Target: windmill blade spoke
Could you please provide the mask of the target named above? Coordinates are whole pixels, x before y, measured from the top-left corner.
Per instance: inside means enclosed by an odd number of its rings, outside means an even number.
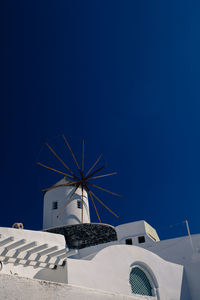
[[[51,167],[45,165],[39,162],[37,162],[35,163],[43,167],[58,173],[63,175],[67,177],[74,178],[74,177],[68,174],[55,169]]]
[[[72,182],[64,184],[56,185],[52,186],[48,188],[42,189],[43,192],[47,191],[61,187],[70,186],[78,183],[80,183],[76,181],[72,181]]]
[[[81,218],[83,224],[83,186],[81,186],[82,192],[82,196],[81,194],[82,199],[81,203],[82,201],[82,205]]]
[[[102,166],[102,167],[96,170],[88,176],[84,178],[86,179],[85,180],[89,179],[95,174],[99,172],[104,168],[105,168],[105,165]]]
[[[97,208],[95,204],[92,196],[91,191],[87,191],[89,192],[89,195],[92,201],[93,205],[95,209],[95,211],[97,215],[99,221],[101,224],[101,221]]]
[[[105,177],[115,175],[117,174],[117,172],[113,172],[111,173],[105,174],[93,177],[90,177],[89,180],[91,180]]]
[[[82,145],[82,173],[84,170],[84,140],[83,138]]]
[[[72,199],[75,193],[79,187],[78,185],[74,190],[67,202],[63,208],[59,213],[57,216],[58,218],[60,216],[66,207]]]
[[[102,153],[98,156],[96,160],[87,172],[84,177],[85,161],[85,142],[83,138],[82,143],[82,155],[81,159],[80,166],[64,134],[61,135],[67,147],[70,152],[74,162],[81,176],[76,176],[76,172],[73,171],[54,150],[49,144],[50,143],[45,142],[45,144],[48,148],[70,174],[61,171],[53,168],[40,162],[35,162],[39,165],[47,169],[60,174],[64,175],[66,178],[66,183],[63,181],[52,186],[41,190],[45,192],[58,188],[65,187],[70,187],[71,192],[70,196],[66,198],[66,203],[62,209],[58,212],[57,218],[62,214],[67,206],[72,200],[77,190],[81,188],[81,201],[82,205],[81,210],[81,222],[83,225],[84,219],[84,190],[86,190],[94,208],[99,221],[101,224],[101,220],[95,201],[96,200],[106,209],[116,217],[119,218],[119,216],[114,212],[105,204],[100,200],[96,194],[92,191],[94,188],[119,197],[123,197],[122,196],[98,185],[91,183],[90,180],[93,180],[111,176],[117,174],[117,172],[106,173],[101,175],[100,171],[106,167],[104,165],[98,168],[97,164],[98,164],[103,154]],[[92,186],[92,190],[90,188]]]
[[[77,178],[73,172],[66,164],[57,154],[47,142],[45,144],[49,149],[55,156],[62,164],[73,176]]]
[[[101,158],[103,154],[101,153],[95,162],[92,166],[88,171],[85,176],[87,177],[89,174],[94,168],[97,164]]]
[[[73,152],[69,144],[64,135],[64,133],[62,136],[71,154],[78,169],[81,175],[81,171],[77,161]]]
[[[119,197],[123,197],[122,196],[116,193],[110,191],[101,187],[91,183],[88,182],[86,183],[96,188],[108,193]]]
[[[119,218],[119,216],[113,212],[110,208],[103,203],[91,190],[92,195],[96,198],[97,202],[98,201],[110,212],[116,217]]]

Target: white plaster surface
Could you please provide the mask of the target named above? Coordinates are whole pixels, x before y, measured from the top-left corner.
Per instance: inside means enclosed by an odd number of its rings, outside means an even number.
[[[77,200],[82,201],[82,192],[81,187],[77,189],[69,204],[65,207],[68,200],[72,194],[76,187],[72,186],[64,186],[66,187],[61,187],[50,190],[45,193],[44,198],[43,222],[43,229],[47,229],[49,228],[69,225],[78,224],[82,223],[82,209],[77,207]],[[88,198],[87,192],[83,189],[83,223],[90,223],[90,216]],[[62,178],[56,185],[70,183]],[[58,202],[58,209],[52,209],[53,202]],[[64,210],[59,217],[57,217],[60,212],[65,206]]]
[[[184,271],[185,283],[190,292],[186,294],[186,290],[181,296],[181,299],[188,300],[192,299],[193,300],[200,300],[200,234],[196,234],[191,236],[191,240],[189,236],[183,237],[167,240],[161,241],[148,246],[148,250],[153,252],[157,254],[165,260],[180,264],[184,266]]]
[[[0,273],[0,299],[54,299],[88,299],[129,299],[154,299],[154,297],[133,296],[129,282],[129,276],[131,268],[134,264],[142,265],[153,278],[153,284],[159,300],[199,300],[200,290],[199,278],[200,262],[200,235],[194,235],[190,238],[186,237],[158,242],[145,243],[137,246],[121,245],[116,242],[108,243],[83,249],[74,257],[67,259],[66,265],[58,265],[56,269],[45,267],[40,268],[33,265],[20,264],[12,262],[7,263],[3,261],[3,267]],[[13,237],[13,240],[8,245],[25,239],[26,243],[8,251],[5,255],[13,259],[16,250],[21,247],[36,240],[38,246],[42,244],[48,244],[48,248],[55,246],[59,249],[65,249],[65,241],[64,236],[45,232],[0,227],[0,242],[9,237]],[[18,296],[11,298],[6,284],[2,285],[4,281],[3,276],[8,276],[12,274],[9,278],[10,286],[13,280],[13,289],[16,288],[26,281],[28,287],[31,286],[31,289],[27,288],[27,293],[36,287],[39,291],[38,298],[34,298],[35,294],[29,297],[29,294],[24,298],[20,294],[20,288]],[[131,223],[118,226],[118,234],[122,239],[125,234],[141,234],[144,226],[144,222]],[[25,277],[44,280],[59,282],[58,286],[54,283],[56,294],[50,295],[53,288],[51,284],[46,282],[42,285],[40,281],[34,280],[29,282]],[[0,247],[0,260],[4,259],[2,255],[7,245]],[[37,260],[37,253],[32,253],[29,259]],[[65,294],[67,289],[67,298],[63,294],[63,285],[59,283],[67,283],[70,285],[64,285]],[[26,250],[19,254],[19,259],[26,255]],[[43,285],[47,286],[50,288],[45,290]],[[25,278],[17,279],[19,275]],[[12,287],[8,286],[11,292]]]
[[[14,276],[8,275],[0,275],[0,299],[3,300],[153,300],[155,297],[139,296],[129,296],[115,293],[111,293],[98,290],[65,284],[36,280],[23,277]]]
[[[14,274],[31,278],[35,277],[40,279],[51,280],[58,282],[67,282],[67,272],[66,265],[62,266],[59,266],[55,269],[51,269],[56,265],[62,265],[63,259],[58,261],[56,255],[49,259],[47,255],[60,250],[66,251],[65,240],[64,236],[58,234],[54,234],[46,232],[35,231],[29,230],[24,230],[12,228],[4,228],[0,227],[0,243],[10,237],[14,239],[8,243],[2,246],[0,245],[0,261],[2,261],[3,266],[0,274],[4,273],[7,274]],[[30,249],[28,249],[18,253],[18,249],[31,243],[36,241],[36,245]],[[16,247],[8,251],[6,248],[13,244],[17,243],[21,240],[24,240],[24,244]],[[53,247],[57,249],[45,255],[38,257],[38,255],[41,251],[45,251]],[[29,252],[45,244],[46,245],[45,249],[36,251],[29,255]],[[45,262],[47,258],[49,263],[45,263]]]
[[[115,246],[106,247],[95,255],[92,260],[78,260],[68,259],[68,284],[78,285],[101,290],[128,295],[132,295],[131,288],[129,282],[129,275],[133,264],[139,264],[144,266],[155,280],[154,281],[154,285],[158,292],[158,299],[163,300],[179,300],[180,298],[182,281],[183,267],[179,265],[168,262],[151,252],[137,246],[119,245],[113,245]]]
[[[56,235],[51,233],[40,231],[20,229],[4,227],[0,227],[0,231],[1,239],[5,238],[3,237],[14,236],[16,240],[17,239],[23,239],[32,240],[30,241],[36,240],[41,243],[57,244],[57,245],[61,247],[65,246],[65,239],[63,235],[56,234]]]
[[[128,238],[132,238],[132,241],[134,245],[139,245],[138,238],[138,236],[145,236],[145,244],[151,244],[159,241],[159,238],[155,229],[146,222],[142,220],[143,221],[139,221],[122,224],[118,226],[115,227],[115,229],[117,233],[118,240],[120,244],[125,244],[125,240]]]

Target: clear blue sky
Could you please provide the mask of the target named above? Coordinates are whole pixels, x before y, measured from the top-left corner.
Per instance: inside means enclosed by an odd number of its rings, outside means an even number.
[[[63,169],[47,150],[39,151],[46,140],[73,165],[60,136],[63,132],[69,140],[76,155],[80,160],[82,137],[86,142],[86,162],[88,166],[95,160],[99,153],[103,152],[108,171],[117,171],[119,175],[99,180],[99,185],[124,195],[122,199],[99,192],[98,196],[120,216],[119,221],[99,206],[103,222],[115,225],[136,220],[144,219],[155,227],[163,238],[186,233],[185,227],[169,229],[169,225],[188,219],[192,233],[200,232],[199,212],[200,208],[200,42],[200,1],[165,1],[71,0],[15,1],[5,0],[0,3],[1,41],[1,90],[0,128],[1,136],[0,156],[1,160],[1,209],[0,226],[10,226],[17,221],[23,222],[26,228],[40,229],[42,225],[42,216],[43,202],[40,190],[59,180],[60,176],[36,166],[35,162],[38,158],[49,165]],[[92,207],[91,212],[93,223],[98,220]]]

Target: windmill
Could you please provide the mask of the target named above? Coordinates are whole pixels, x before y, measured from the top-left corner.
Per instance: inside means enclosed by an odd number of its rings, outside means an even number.
[[[88,170],[85,169],[85,143],[83,139],[82,144],[82,155],[81,168],[66,138],[63,133],[62,137],[72,157],[77,169],[79,175],[69,167],[47,142],[45,144],[50,151],[58,160],[62,164],[66,170],[65,172],[53,168],[38,161],[37,164],[47,169],[59,174],[64,175],[65,182],[61,182],[48,188],[41,190],[44,192],[48,192],[57,189],[66,187],[71,188],[71,192],[70,196],[65,199],[65,204],[62,208],[57,215],[58,219],[64,211],[67,206],[71,203],[73,198],[77,192],[81,189],[81,223],[84,223],[84,191],[86,191],[89,198],[94,208],[99,221],[101,224],[101,219],[95,203],[95,200],[99,202],[103,207],[116,217],[120,217],[114,212],[101,200],[99,198],[93,190],[94,189],[100,190],[106,193],[116,196],[120,197],[122,196],[102,187],[93,183],[97,179],[110,176],[117,174],[116,172],[109,173],[103,174],[98,174],[105,168],[105,164],[97,169],[97,166],[102,156],[102,152]]]

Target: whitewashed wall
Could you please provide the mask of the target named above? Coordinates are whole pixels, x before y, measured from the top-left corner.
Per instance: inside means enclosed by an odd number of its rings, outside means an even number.
[[[2,261],[2,267],[0,271],[0,275],[3,274],[10,274],[22,276],[31,278],[35,278],[55,281],[56,282],[67,282],[67,265],[62,266],[63,262],[63,259],[66,259],[66,249],[65,240],[64,236],[58,234],[54,234],[45,232],[26,230],[17,229],[13,228],[4,228],[0,227],[0,261]],[[42,256],[38,255],[44,251],[48,251],[48,253]],[[63,255],[64,257],[60,260],[58,255]],[[25,248],[25,249],[19,252],[20,247]],[[11,238],[11,240],[6,243],[6,239],[7,240]],[[17,245],[21,241],[24,244]],[[30,247],[27,246],[34,243],[34,245]],[[57,266],[54,270],[55,264]],[[12,245],[16,245],[14,248]],[[9,248],[11,245],[11,249]]]
[[[80,224],[82,221],[82,209],[77,207],[77,200],[82,201],[82,192],[81,188],[78,188],[72,199],[59,217],[57,217],[60,211],[63,209],[75,188],[74,186],[72,187],[61,187],[53,189],[45,193],[44,198],[43,221],[43,229],[76,224]],[[83,199],[84,203],[83,208],[83,223],[90,223],[90,216],[87,191],[83,190]],[[58,209],[52,209],[53,202],[58,202]],[[56,184],[65,184],[69,182],[63,179]]]
[[[121,244],[125,244],[125,240],[128,238],[131,238],[134,245],[138,245],[140,246],[142,244],[139,244],[138,239],[139,236],[144,236],[145,238],[145,244],[151,244],[159,241],[159,238],[155,229],[152,227],[146,222],[142,220],[140,221],[133,222],[122,224],[120,225],[115,227],[116,233],[117,231],[118,242]],[[153,239],[147,234],[150,234],[151,232],[151,236],[155,239]]]
[[[186,290],[184,286],[183,292],[181,296],[181,300],[199,300],[200,298],[200,234],[195,235],[191,235],[191,240],[189,236],[173,239],[161,241],[158,243],[153,244],[148,246],[148,250],[149,250],[157,254],[161,257],[169,261],[180,264],[184,266],[184,284],[188,286]]]
[[[20,300],[153,300],[153,297],[135,296],[130,296],[112,293],[81,287],[71,285],[55,283],[44,281],[35,280],[16,276],[0,275],[0,299],[13,300],[15,299]]]
[[[151,252],[136,246],[120,245],[115,245],[106,248],[97,253],[95,257],[93,257],[91,261],[85,260],[78,260],[68,259],[68,280],[69,284],[78,285],[101,290],[128,295],[132,295],[131,288],[129,282],[129,276],[132,264],[137,263],[145,266],[149,271],[156,278],[155,287],[161,300],[180,300],[181,288],[182,281],[183,267],[179,265],[167,262]]]

